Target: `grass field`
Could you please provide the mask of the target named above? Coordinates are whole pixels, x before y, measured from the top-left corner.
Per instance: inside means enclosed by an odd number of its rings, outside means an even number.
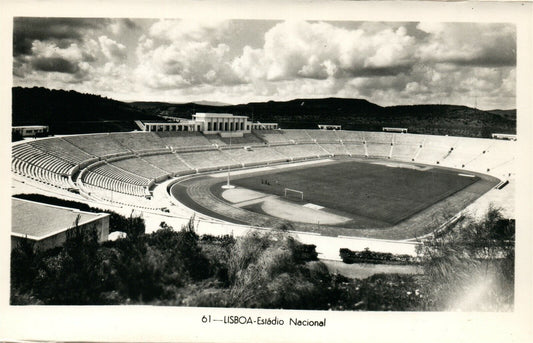
[[[356,220],[374,221],[381,226],[385,223],[391,226],[396,224],[439,201],[478,181],[479,177],[469,177],[461,176],[455,171],[437,168],[432,168],[428,170],[419,170],[412,168],[401,168],[363,162],[351,161],[344,161],[326,165],[290,169],[275,173],[236,178],[232,182],[238,186],[265,193],[283,196],[285,187],[304,192],[304,203],[310,203],[322,206],[328,211],[350,217]]]

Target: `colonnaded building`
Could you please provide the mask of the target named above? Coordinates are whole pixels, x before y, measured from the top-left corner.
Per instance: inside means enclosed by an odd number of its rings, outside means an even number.
[[[174,118],[172,122],[136,121],[137,126],[142,130],[147,132],[160,131],[197,131],[206,134],[219,134],[223,137],[242,137],[242,133],[251,133],[251,130],[263,130],[278,129],[278,123],[253,123],[249,121],[247,116],[240,116],[227,113],[195,113],[192,120],[179,118]]]

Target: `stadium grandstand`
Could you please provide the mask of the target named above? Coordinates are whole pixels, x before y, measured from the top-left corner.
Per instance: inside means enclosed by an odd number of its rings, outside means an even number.
[[[346,159],[395,162],[400,165],[413,164],[413,168],[436,166],[460,171],[461,175],[472,177],[474,172],[499,179],[502,188],[514,180],[515,170],[516,141],[505,139],[482,139],[451,136],[438,136],[386,131],[380,132],[315,129],[283,129],[263,127],[259,130],[249,129],[247,119],[224,114],[200,116],[204,122],[211,121],[210,131],[151,130],[131,132],[86,134],[26,140],[12,143],[12,171],[15,179],[69,194],[74,193],[86,201],[117,206],[126,206],[143,210],[160,211],[171,204],[172,200],[168,193],[166,198],[156,197],[157,190],[173,182],[199,175],[226,172],[253,173],[263,167],[281,167],[299,162],[307,163]],[[240,218],[263,218],[261,222],[268,222],[263,215],[212,201],[210,191],[199,186],[188,188],[188,192],[195,193],[207,205],[227,210],[233,208]]]
[[[82,188],[86,185],[127,194],[146,197],[155,183],[176,176],[231,167],[239,167],[306,159],[316,159],[333,156],[355,156],[410,161],[487,173],[500,178],[508,178],[513,172],[514,141],[378,132],[307,130],[263,130],[258,133],[253,132],[236,139],[222,138],[214,145],[210,135],[205,135],[200,132],[143,132],[81,135],[40,139],[14,143],[12,150],[12,171],[18,175],[61,188]],[[243,147],[255,147],[246,151]]]

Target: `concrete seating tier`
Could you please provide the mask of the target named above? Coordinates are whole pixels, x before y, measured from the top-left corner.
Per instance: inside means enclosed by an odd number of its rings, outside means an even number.
[[[355,131],[351,131],[337,130],[339,131],[335,131],[336,135],[344,142],[356,142],[360,143],[364,141],[364,138],[361,132]]]
[[[460,169],[466,167],[466,165],[475,160],[482,157],[483,154],[487,153],[488,149],[492,142],[490,140],[461,138],[457,141],[456,141],[452,151],[441,161],[441,165]]]
[[[514,158],[509,158],[508,160],[501,162],[497,164],[492,164],[482,172],[491,174],[503,180],[508,180],[506,179],[512,178],[516,175],[516,171],[515,166],[516,162]]]
[[[427,137],[423,135],[411,134],[396,134],[392,137],[395,145],[413,145],[417,146],[422,145],[425,139]]]
[[[291,142],[302,143],[313,142],[313,138],[305,131],[307,130],[282,130],[284,136]]]
[[[108,134],[92,134],[90,135],[84,135],[63,137],[63,139],[69,142],[84,151],[90,154],[98,157],[102,157],[108,155],[128,153],[132,150],[125,147],[120,144],[114,139],[112,135]]]
[[[265,145],[264,141],[259,138],[255,135],[250,133],[245,133],[244,132],[243,137],[233,137],[231,138],[219,137],[221,141],[226,145],[230,145],[245,146],[250,146]]]
[[[224,142],[218,134],[210,134],[204,136],[207,138],[211,145],[221,146],[225,146],[227,145],[226,142]]]
[[[47,169],[41,167],[34,164],[30,164],[18,159],[12,159],[12,171],[16,173],[37,181],[45,183],[55,187],[64,188],[69,188],[68,177],[64,173],[60,173]],[[61,166],[56,166],[52,168],[55,170],[61,170]]]
[[[165,148],[165,143],[153,132],[130,132],[126,133],[114,133],[110,135],[114,140],[127,149],[135,151],[152,150]]]
[[[423,144],[424,147],[439,147],[450,148],[456,145],[456,144],[460,138],[461,137],[449,136],[436,136],[424,135],[425,139],[424,143]]]
[[[406,145],[408,144],[394,144],[391,159],[396,159],[406,161],[411,161],[414,159],[417,152],[420,149],[418,144]]]
[[[111,162],[110,164],[126,171],[150,179],[155,179],[169,174],[165,171],[152,165],[143,159],[138,157],[134,157]]]
[[[253,132],[256,136],[270,144],[285,144],[289,143],[289,140],[281,130],[254,130]]]
[[[85,184],[83,188],[84,188],[85,193],[90,194],[90,196],[96,199],[109,201],[116,204],[120,204],[128,206],[132,206],[149,209],[156,210],[150,200],[144,198],[145,194],[139,194],[144,190],[135,190],[137,195],[104,189],[93,185]]]
[[[430,164],[440,164],[442,160],[448,156],[452,152],[456,142],[458,141],[458,137],[434,136],[426,136],[426,140],[423,142],[422,147],[419,152],[415,159],[416,162],[420,162]]]
[[[417,154],[424,142],[427,137],[422,135],[406,134],[396,134],[392,136],[394,146],[391,159],[396,159],[404,161],[413,161]]]
[[[383,132],[362,132],[362,135],[367,143],[367,144],[372,143],[376,143],[389,144],[393,142],[393,138],[394,134],[393,133]]]
[[[102,189],[106,189],[111,191],[138,196],[145,196],[146,192],[144,187],[140,185],[136,185],[126,182],[95,172],[88,171],[90,172],[86,173],[83,180],[85,184],[95,186]]]
[[[227,149],[222,150],[223,153],[231,158],[231,160],[237,161],[242,164],[256,164],[261,162],[265,163],[277,161],[286,160],[285,156],[281,154],[273,148],[269,147],[255,147],[250,151],[241,148],[237,148]]]
[[[365,156],[365,148],[363,144],[361,143],[344,143],[345,149],[346,147],[347,152],[353,156]]]
[[[161,169],[171,173],[179,173],[192,170],[188,166],[181,161],[174,153],[168,153],[166,154],[154,155],[146,156],[142,156],[142,159],[151,164]]]
[[[106,163],[95,168],[91,170],[94,173],[102,175],[114,180],[120,181],[125,183],[147,187],[150,183],[150,179],[127,172],[110,164]]]
[[[316,144],[292,144],[286,145],[275,146],[274,149],[281,153],[281,154],[290,158],[309,158],[321,156],[327,156],[328,154]]]
[[[183,152],[177,153],[179,157],[185,161],[185,163],[196,169],[213,168],[218,168],[226,166],[229,164],[234,164],[234,161],[228,161],[227,156],[223,155],[221,151],[217,150],[207,150],[209,151],[193,152]]]
[[[416,157],[415,155],[415,162],[419,162],[427,164],[433,164],[431,165],[439,164],[449,151],[449,149],[445,148],[439,148],[424,146],[420,151]]]
[[[187,147],[206,147],[211,146],[212,143],[200,132],[168,132],[162,131],[154,133],[162,140],[164,145],[167,146],[176,148]]]
[[[371,157],[385,158],[389,158],[391,150],[391,143],[371,143],[367,142],[367,148],[368,156]]]
[[[334,142],[338,142],[340,139],[334,130],[306,130],[306,132],[311,138],[315,140],[319,143],[323,142],[328,143]]]
[[[91,159],[93,156],[77,147],[65,140],[61,138],[51,138],[47,139],[42,139],[33,141],[28,143],[30,145],[38,149],[56,157],[70,162],[73,164],[79,164],[86,160]]]
[[[319,143],[319,145],[329,153],[333,155],[347,155],[348,153],[344,145],[343,145],[339,143]]]
[[[48,170],[54,173],[65,175],[68,174],[73,165],[63,160],[59,159],[54,156],[49,155],[45,155],[34,163],[39,167],[43,169]]]
[[[493,143],[485,150],[485,154],[480,155],[478,158],[465,162],[465,168],[475,170],[481,172],[490,173],[498,171],[498,170],[504,174],[515,173],[514,166],[515,157],[517,153],[516,149],[517,147],[515,142],[492,140],[488,141]]]
[[[19,144],[12,147],[12,154],[13,158],[17,158],[24,161],[28,161],[33,158],[38,158],[39,156],[43,156],[47,154],[45,152],[34,147],[29,144]]]
[[[30,178],[39,181],[62,188],[69,188],[68,176],[74,164],[49,154],[29,144],[19,144],[12,147],[12,171],[16,173]]]

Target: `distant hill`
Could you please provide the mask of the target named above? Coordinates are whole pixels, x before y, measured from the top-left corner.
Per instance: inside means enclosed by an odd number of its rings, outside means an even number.
[[[128,104],[132,106],[137,108],[144,109],[148,108],[149,109],[161,107],[171,106],[173,105],[172,103],[162,102],[141,101],[140,101],[135,101],[137,102],[129,102]]]
[[[171,103],[165,102],[145,101],[141,101],[129,102],[129,104],[138,108],[144,109],[148,109],[158,107],[166,107],[166,106],[170,107],[178,105],[192,106],[196,105],[219,106],[232,106],[229,104],[221,102],[201,100],[201,101],[192,102],[184,103]]]
[[[141,109],[122,102],[95,95],[79,93],[75,91],[53,90],[37,87],[29,88],[13,87],[12,92],[12,126],[23,125],[40,124],[50,126],[51,133],[55,134],[130,131],[136,128],[133,119],[156,119],[157,117],[146,113]]]
[[[214,105],[208,102],[175,104],[162,102],[140,102],[126,103],[93,95],[79,93],[72,91],[59,91],[40,88],[25,88],[15,87],[13,91],[13,125],[34,124],[50,125],[52,132],[59,133],[97,132],[132,130],[136,128],[133,123],[133,119],[159,119],[160,115],[191,118],[194,113],[201,112],[230,113],[249,116],[250,120],[264,122],[276,122],[283,128],[316,129],[318,124],[337,124],[348,130],[360,130],[381,131],[384,126],[408,128],[411,133],[483,137],[489,137],[492,132],[516,134],[516,110],[502,110],[484,111],[463,106],[449,105],[420,105],[383,107],[362,99],[333,98],[309,99],[297,99],[286,101],[255,102],[236,105]]]
[[[200,101],[196,101],[193,103],[203,105],[220,106],[227,106],[231,104],[220,102],[214,101],[202,100]]]
[[[480,110],[464,106],[450,105],[414,105],[412,106],[393,106],[385,108],[386,116],[382,117],[383,122],[410,128],[410,132],[443,135],[468,136],[475,137],[491,137],[491,133],[498,132],[516,134],[516,121],[507,119],[495,114]]]

